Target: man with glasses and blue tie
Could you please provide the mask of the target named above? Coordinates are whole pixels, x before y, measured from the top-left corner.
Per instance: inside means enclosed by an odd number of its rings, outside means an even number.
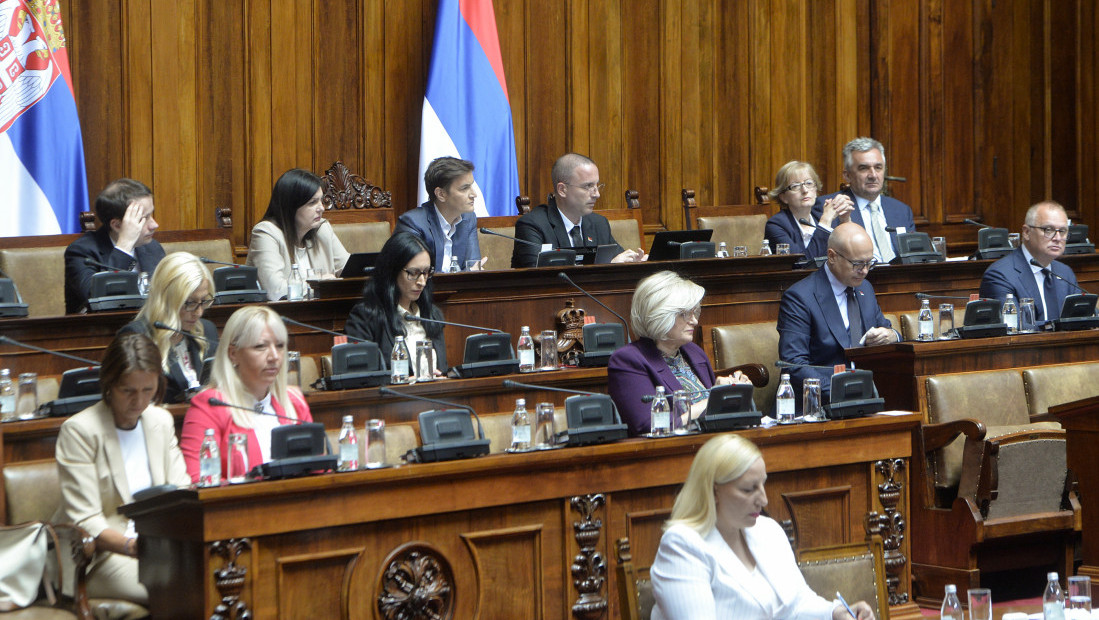
[[[1009,292],[1018,300],[1029,298],[1034,300],[1036,318],[1040,323],[1059,319],[1065,296],[1080,292],[1075,275],[1067,265],[1056,260],[1064,253],[1068,232],[1068,218],[1063,206],[1053,200],[1038,202],[1027,210],[1021,234],[1021,244],[1017,249],[995,262],[985,271],[980,287],[980,297],[1004,300]]]
[[[623,249],[614,239],[607,218],[593,211],[604,185],[600,182],[598,168],[590,158],[571,152],[557,159],[551,172],[554,190],[545,204],[539,205],[517,220],[515,228],[516,238],[554,249],[595,248],[601,245],[616,245],[618,250],[611,262],[641,262],[647,257],[642,249]],[[540,247],[526,243],[514,243],[512,268],[536,267]]]
[[[865,278],[877,263],[870,237],[862,226],[849,222],[835,227],[829,239],[826,263],[814,273],[793,285],[782,296],[777,323],[780,359],[794,365],[788,369],[796,395],[795,401],[800,412],[801,386],[805,378],[820,377],[824,402],[828,402],[833,365],[846,363],[844,348],[885,344],[899,341],[900,337],[882,313],[876,300],[873,287]]]
[[[889,263],[898,254],[897,234],[915,231],[912,209],[901,201],[882,195],[885,186],[886,166],[885,150],[880,141],[867,137],[859,137],[846,144],[843,149],[844,166],[843,177],[850,187],[843,192],[854,202],[855,207],[850,216],[850,221],[863,226],[870,235],[875,258],[880,263]],[[818,198],[813,210],[814,217],[823,212],[824,203],[838,194],[829,194]]]

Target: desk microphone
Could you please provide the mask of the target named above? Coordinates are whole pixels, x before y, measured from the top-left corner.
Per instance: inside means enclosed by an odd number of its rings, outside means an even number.
[[[484,234],[497,236],[512,240],[512,241],[526,244],[541,249],[542,244],[508,235],[483,227],[478,230]]]
[[[379,394],[409,399],[441,405],[457,410],[468,411],[477,422],[479,439],[484,439],[483,427],[480,418],[473,408],[452,402],[422,396],[404,392],[399,392],[384,386],[379,388]]]
[[[916,292],[915,297],[922,300],[925,299],[929,300],[932,299],[947,299],[962,300],[969,301],[971,297],[959,296],[937,295],[926,294],[928,293]]]
[[[700,394],[709,394],[712,388],[705,388],[707,389],[682,391],[689,396]],[[641,401],[645,403],[651,403],[655,398],[655,394],[647,394],[642,396],[641,397]],[[675,392],[671,394],[666,394],[666,398],[674,396]]]
[[[289,318],[285,316],[280,316],[283,322],[305,328],[312,331],[329,334],[335,336],[346,337],[349,342],[360,343],[370,342],[368,340],[352,336],[317,326],[300,322]]]
[[[971,219],[967,218],[963,220],[964,223],[976,226],[980,228],[991,228],[991,226],[981,223]]]
[[[155,328],[163,330],[171,331],[191,339],[208,342],[208,339],[204,337],[195,335],[189,332],[168,325],[160,321],[156,321],[152,324]]]
[[[76,361],[91,367],[99,366],[99,363],[91,360],[73,355],[31,345],[18,341],[6,336],[0,336],[0,344],[9,344],[14,346],[48,354]]]
[[[257,403],[254,407],[250,407],[229,403],[223,400],[212,397],[208,399],[209,404],[213,406],[232,408],[250,412],[254,414],[275,417],[281,420],[287,420],[297,424],[301,424],[304,422],[297,418],[286,416],[280,414],[263,411],[263,404]]]
[[[1053,272],[1051,267],[1042,266],[1036,259],[1032,258],[1030,261],[1031,265],[1038,267],[1042,270],[1043,274],[1047,273],[1073,287],[1085,294],[1090,294],[1085,289],[1074,283]]]
[[[578,285],[564,272],[558,272],[557,277],[566,281],[573,287],[598,304],[603,308],[615,316],[621,322],[624,327],[626,335],[627,343],[631,343],[628,325],[623,317],[606,305],[583,288]]]
[[[85,258],[83,262],[86,266],[90,266],[97,267],[102,270],[105,270],[117,272],[125,272],[130,270],[117,267],[108,264],[102,263],[90,258]]]
[[[491,333],[507,333],[502,330],[498,329],[480,326],[470,325],[418,316],[407,312],[403,317],[405,321],[411,321],[431,323],[465,328],[484,331]]]
[[[542,391],[552,391],[577,395],[596,396],[602,396],[603,394],[587,391],[574,390],[548,386],[524,383],[511,380],[504,380],[501,385],[506,388],[521,388]]]
[[[214,264],[234,267],[238,267],[236,268],[247,266],[243,265],[234,263],[220,261],[204,257],[198,257],[201,262],[207,264]]]

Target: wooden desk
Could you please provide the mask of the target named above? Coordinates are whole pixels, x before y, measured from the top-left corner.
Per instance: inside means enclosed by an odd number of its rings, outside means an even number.
[[[887,408],[926,412],[926,395],[922,385],[928,376],[973,371],[1005,369],[1099,360],[1099,329],[1086,331],[1027,334],[989,338],[926,342],[910,341],[879,346],[847,349],[846,356],[859,368],[872,370],[879,393],[885,400]]]
[[[663,523],[696,451],[710,436],[686,436],[659,440],[629,440],[613,444],[518,455],[500,454],[471,460],[174,492],[122,508],[140,532],[141,575],[151,593],[151,613],[158,618],[207,618],[219,602],[236,595],[258,617],[396,617],[396,603],[415,596],[435,597],[458,618],[619,618],[613,565],[614,539],[629,535],[637,562],[647,565],[655,555]],[[893,579],[894,617],[920,618],[917,608],[907,601],[909,541],[903,537],[912,431],[919,424],[919,415],[908,414],[743,432],[762,448],[768,467],[768,509],[779,522],[790,519],[790,509],[803,516],[798,523],[801,544],[815,545],[863,540],[867,521],[884,536]],[[374,616],[385,600],[394,605]],[[220,591],[214,573],[222,569]]]
[[[1066,432],[1066,457],[1068,466],[1077,479],[1079,501],[1081,505],[1081,551],[1082,563],[1077,570],[1077,574],[1090,576],[1093,582],[1099,578],[1099,450],[1095,450],[1099,444],[1099,396],[1049,408]]]

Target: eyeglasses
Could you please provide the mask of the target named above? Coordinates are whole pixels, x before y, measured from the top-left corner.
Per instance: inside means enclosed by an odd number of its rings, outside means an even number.
[[[200,301],[186,301],[182,306],[182,310],[189,312],[194,312],[201,308],[204,310],[212,306],[214,302],[214,298],[206,298]]]
[[[812,180],[808,180],[801,182],[788,185],[784,190],[791,192],[802,190],[807,191],[812,191],[816,189],[816,183]]]
[[[700,318],[701,312],[701,306],[697,306],[692,309],[677,311],[677,317],[688,323],[692,319],[696,321]]]
[[[429,279],[434,275],[434,268],[429,268],[425,270],[417,270],[403,269],[406,279],[410,281],[417,281],[422,277]]]
[[[1047,226],[1037,227],[1038,226],[1023,225],[1032,229],[1041,231],[1043,235],[1046,239],[1052,239],[1056,237],[1065,238],[1067,239],[1069,232],[1067,228],[1055,228]]]
[[[875,257],[867,261],[853,261],[840,252],[833,249],[833,252],[851,264],[852,267],[857,271],[865,269],[868,272],[874,268],[879,262]]]
[[[605,187],[606,184],[604,183],[589,182],[581,185],[575,185],[568,183],[564,183],[571,187],[575,187],[589,193],[593,193],[597,191],[601,192]]]

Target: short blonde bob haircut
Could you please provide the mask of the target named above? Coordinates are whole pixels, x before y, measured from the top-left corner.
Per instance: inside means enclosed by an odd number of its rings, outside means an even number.
[[[786,192],[788,187],[795,176],[800,176],[803,174],[808,174],[809,178],[813,181],[816,187],[816,192],[820,195],[823,191],[822,183],[818,174],[811,164],[802,161],[792,160],[782,166],[776,174],[774,185],[772,189],[768,192],[768,196],[773,200],[777,200],[782,204],[788,206],[785,202],[779,199],[779,196]]]
[[[210,272],[195,255],[185,252],[173,252],[160,261],[151,278],[149,288],[149,296],[137,317],[145,322],[148,332],[160,352],[162,367],[166,373],[169,368],[168,358],[172,348],[170,340],[174,332],[155,328],[155,322],[161,322],[175,329],[181,329],[180,314],[185,303],[203,282],[207,283],[207,295],[212,298],[215,292],[215,286]],[[201,321],[191,330],[199,347],[199,361],[205,358],[207,345]]]
[[[671,271],[661,271],[645,278],[639,282],[632,299],[631,308],[631,325],[635,335],[651,339],[658,342],[664,338],[672,328],[679,312],[691,310],[700,304],[705,294],[705,288]]]
[[[686,525],[705,537],[716,525],[715,486],[733,481],[742,476],[762,456],[760,450],[750,441],[736,434],[729,433],[716,436],[705,443],[696,455],[683,486],[675,500],[670,518],[665,524],[665,529],[677,524]]]
[[[270,328],[277,342],[282,343],[284,349],[278,374],[270,390],[274,401],[278,402],[284,409],[284,416],[297,419],[298,415],[292,401],[288,398],[286,354],[285,347],[288,337],[286,328],[279,315],[269,307],[249,304],[235,311],[225,325],[212,368],[209,387],[217,389],[227,402],[246,406],[256,401],[255,395],[248,392],[229,356],[229,348],[247,348],[259,344],[264,328]],[[234,423],[243,428],[253,428],[253,413],[235,408],[230,408]]]

